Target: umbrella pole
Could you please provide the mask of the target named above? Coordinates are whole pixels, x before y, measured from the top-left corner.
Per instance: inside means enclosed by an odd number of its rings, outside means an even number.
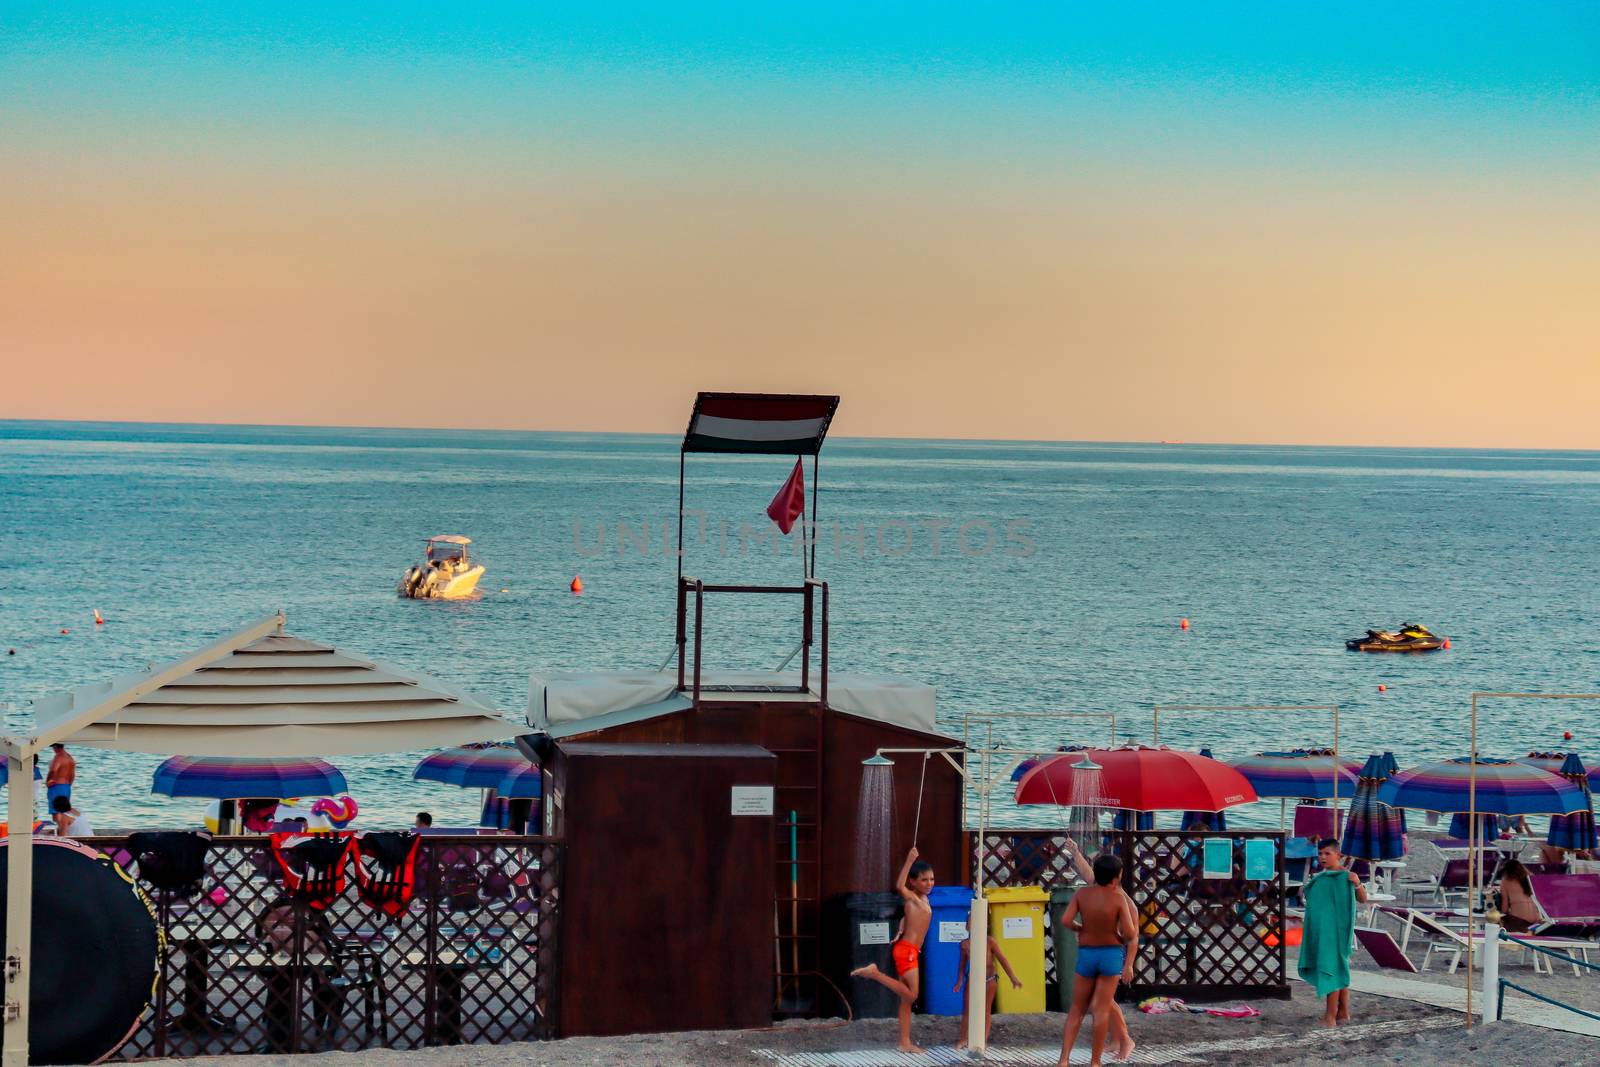
[[[27,1067],[29,1054],[31,921],[33,880],[33,838],[34,806],[31,756],[24,746],[11,741],[7,759],[8,813],[9,832],[7,886],[5,997],[5,1016],[3,1054],[3,1067]]]
[[[1280,796],[1280,832],[1287,832],[1286,809],[1286,798]]]

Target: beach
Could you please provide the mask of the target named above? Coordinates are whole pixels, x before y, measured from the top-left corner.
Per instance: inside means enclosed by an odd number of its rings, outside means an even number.
[[[1302,986],[1291,1001],[1257,1002],[1261,1018],[1240,1020],[1191,1015],[1147,1016],[1125,1006],[1131,1034],[1139,1044],[1134,1062],[1329,1067],[1340,1064],[1393,1064],[1408,1067],[1449,1067],[1469,1061],[1512,1067],[1557,1067],[1591,1065],[1600,1057],[1600,1040],[1509,1022],[1465,1030],[1461,1015],[1396,1000],[1356,996],[1353,1003],[1353,1025],[1332,1035],[1313,1026],[1320,1007]],[[793,1022],[758,1031],[700,1032],[601,1038],[578,1038],[532,1044],[439,1048],[401,1054],[385,1050],[307,1056],[270,1056],[251,1059],[262,1067],[453,1067],[525,1064],[534,1067],[835,1067],[883,1067],[965,1063],[970,1061],[949,1047],[956,1037],[956,1020],[917,1018],[916,1036],[930,1052],[925,1057],[894,1054],[894,1020]],[[987,1063],[1003,1067],[1055,1063],[1065,1016],[1049,1013],[1030,1016],[997,1015]],[[1088,1045],[1081,1037],[1073,1063],[1087,1063]],[[184,1060],[199,1067],[225,1067],[229,1060]]]

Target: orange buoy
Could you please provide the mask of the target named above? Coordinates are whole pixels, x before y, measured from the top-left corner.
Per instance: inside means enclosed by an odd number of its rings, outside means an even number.
[[[98,609],[98,608],[93,609],[94,621],[96,625],[103,625],[105,621]]]
[[[1190,627],[1189,619],[1185,617],[1180,619],[1180,629],[1187,631]]]
[[[1573,733],[1569,730],[1563,732],[1563,741],[1571,741],[1573,738]]]
[[[1387,691],[1387,686],[1384,684],[1380,684],[1376,687],[1380,693]]]
[[[63,627],[60,631],[60,635],[65,635],[69,634],[69,629]]]
[[[1444,637],[1442,641],[1442,648],[1446,650],[1451,649],[1451,641],[1449,637]]]
[[[575,595],[581,595],[584,587],[580,576],[575,575],[570,584],[570,590]]]

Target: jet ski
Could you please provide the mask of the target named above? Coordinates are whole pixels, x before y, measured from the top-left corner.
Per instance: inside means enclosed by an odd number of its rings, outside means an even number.
[[[1444,639],[1435,635],[1425,627],[1417,624],[1404,624],[1396,631],[1386,631],[1368,630],[1363,637],[1347,640],[1346,645],[1348,650],[1368,652],[1424,652],[1437,650],[1443,647]]]

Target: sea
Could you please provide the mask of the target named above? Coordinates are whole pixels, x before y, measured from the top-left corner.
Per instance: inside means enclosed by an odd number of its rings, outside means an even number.
[[[814,572],[831,585],[831,669],[907,676],[937,686],[941,730],[1009,748],[1047,749],[1117,738],[1150,741],[1157,705],[1337,705],[1342,752],[1394,751],[1403,767],[1468,751],[1470,693],[1600,693],[1600,452],[832,438],[803,478],[815,490]],[[6,562],[0,613],[1,704],[9,733],[27,732],[33,699],[185,655],[281,608],[291,633],[442,677],[520,720],[531,676],[558,670],[657,668],[671,652],[676,574],[720,582],[795,583],[804,575],[803,528],[780,536],[764,513],[794,463],[782,457],[686,457],[684,556],[677,556],[680,456],[675,436],[441,430],[0,421],[0,538]],[[78,806],[99,826],[193,825],[202,802],[151,795],[158,756],[79,750]],[[1162,712],[1160,741],[1233,759],[1259,751],[1332,744],[1332,712]],[[424,809],[442,826],[474,822],[479,794],[411,779],[418,754],[337,759],[368,825],[406,825]],[[1558,746],[1600,756],[1600,701],[1487,698],[1480,703],[1479,751],[1505,757]],[[801,631],[797,598],[727,596],[706,601],[707,665],[771,669],[792,651]],[[433,534],[465,534],[487,571],[475,600],[412,602],[396,596],[397,579]],[[1346,638],[1414,621],[1450,638],[1449,651],[1413,656],[1349,653]],[[1012,812],[1000,785],[993,819],[1039,824],[1040,811]],[[1243,823],[1277,824],[1277,803],[1237,813]]]

